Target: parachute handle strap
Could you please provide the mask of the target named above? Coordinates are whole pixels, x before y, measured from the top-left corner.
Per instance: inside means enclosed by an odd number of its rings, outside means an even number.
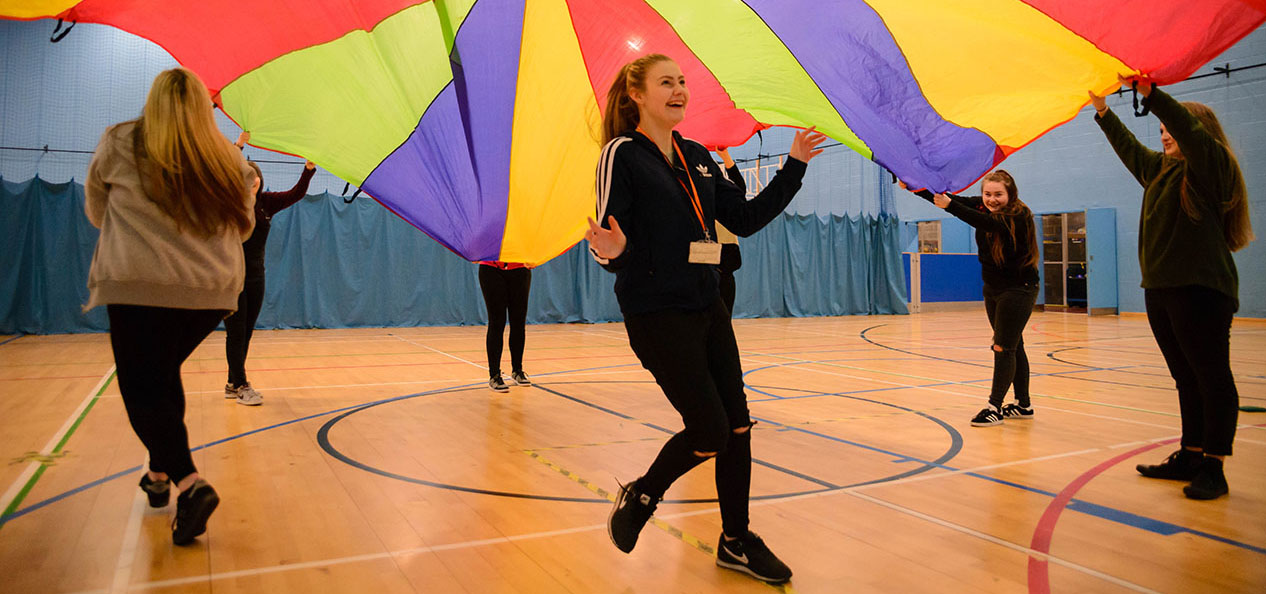
[[[1136,79],[1132,84],[1132,95],[1134,114],[1137,117],[1143,117],[1150,114],[1150,106],[1147,105],[1146,98],[1142,102],[1142,106],[1140,109],[1140,100],[1138,92],[1138,83]]]
[[[354,192],[350,198],[343,198],[344,204],[349,204],[353,202],[358,197],[361,192],[361,188],[357,188]],[[345,186],[340,196],[345,196],[350,186],[350,182],[345,182]]]
[[[75,21],[71,21],[70,25],[63,30],[62,29],[64,19],[59,18],[54,31],[50,37],[50,42],[55,43],[60,42],[73,28],[77,22]]]

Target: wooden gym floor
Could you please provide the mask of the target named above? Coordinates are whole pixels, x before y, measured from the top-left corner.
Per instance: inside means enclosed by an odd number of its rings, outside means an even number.
[[[712,564],[720,523],[715,504],[687,501],[715,497],[710,463],[678,481],[630,556],[618,552],[605,534],[610,492],[643,471],[680,420],[631,353],[621,324],[529,326],[526,370],[539,383],[500,394],[486,389],[482,327],[262,331],[255,334],[247,370],[265,405],[246,408],[224,398],[224,333],[211,335],[183,367],[195,461],[223,498],[206,534],[190,547],[173,547],[168,530],[174,506],[150,510],[136,485],[146,455],[124,417],[106,335],[0,336],[0,491],[0,591],[379,592],[757,593],[778,590]],[[1266,414],[1241,412],[1235,454],[1226,464],[1231,496],[1210,502],[1186,501],[1177,482],[1142,479],[1133,465],[1158,462],[1174,449],[1179,427],[1177,397],[1144,318],[1035,313],[1026,333],[1036,419],[974,429],[968,419],[986,403],[992,360],[986,316],[975,310],[903,316],[743,320],[735,322],[755,426],[752,526],[796,573],[788,592],[1263,592],[1266,579]],[[1232,361],[1243,405],[1266,405],[1266,322],[1237,320],[1232,335]]]

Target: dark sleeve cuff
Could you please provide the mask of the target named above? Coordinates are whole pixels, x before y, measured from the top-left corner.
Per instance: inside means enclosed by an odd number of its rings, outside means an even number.
[[[807,165],[808,164],[793,157],[789,157],[780,170],[780,174],[792,175],[797,179],[802,179],[807,169]]]

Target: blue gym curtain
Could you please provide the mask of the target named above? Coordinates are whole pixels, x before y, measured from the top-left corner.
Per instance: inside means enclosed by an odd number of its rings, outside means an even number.
[[[476,266],[453,254],[371,200],[362,197],[347,205],[340,197],[326,193],[310,196],[273,218],[267,253],[267,286],[259,328],[359,327],[485,324],[486,315],[478,286]],[[736,317],[766,317],[906,313],[897,219],[889,215],[850,217],[784,214],[754,236],[740,239],[744,265],[737,273]],[[83,314],[80,307],[87,299],[86,279],[98,232],[83,215],[83,186],[75,182],[52,184],[37,178],[18,184],[1,181],[0,248],[0,333],[54,333],[103,331],[108,327],[103,307]],[[528,321],[538,323],[617,321],[621,318],[612,288],[615,277],[594,263],[582,244],[534,270]]]

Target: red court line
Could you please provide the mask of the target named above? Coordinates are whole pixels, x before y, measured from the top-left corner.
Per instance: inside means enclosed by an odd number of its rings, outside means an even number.
[[[1144,446],[1117,456],[1094,467],[1072,481],[1055,497],[1045,510],[1036,527],[1030,546],[1032,550],[1049,555],[1051,541],[1055,526],[1062,512],[1078,491],[1094,478],[1103,472],[1121,462],[1142,453],[1162,446],[1180,441],[1178,437]],[[1028,560],[1028,584],[1030,594],[1050,594],[1049,562],[1030,556]]]

